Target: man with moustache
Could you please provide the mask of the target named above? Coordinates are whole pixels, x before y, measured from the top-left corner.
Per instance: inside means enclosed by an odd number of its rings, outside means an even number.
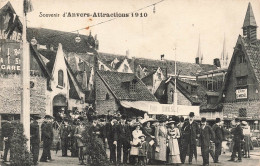
[[[69,119],[68,118],[64,118],[64,120],[62,121],[64,121],[60,128],[59,132],[59,136],[61,140],[62,156],[62,157],[66,157],[67,155],[68,146],[70,145],[68,145],[69,141],[69,136],[71,132],[71,126],[67,123],[69,123]]]
[[[41,117],[37,115],[35,115],[31,117],[30,132],[30,138],[31,150],[33,157],[33,161],[34,165],[37,165],[39,155],[40,145],[39,147],[40,141],[39,125],[37,121],[39,119],[41,119]]]
[[[117,117],[113,116],[110,120],[110,122],[106,124],[106,127],[105,142],[108,142],[110,153],[110,160],[111,164],[116,164],[116,152],[117,142],[118,138],[116,130],[117,126],[116,128]]]
[[[121,162],[121,150],[123,147],[123,165],[126,164],[127,164],[128,154],[128,152],[131,146],[130,145],[131,138],[132,136],[131,132],[130,127],[126,122],[126,116],[124,115],[123,114],[118,125],[117,126],[117,134],[118,138],[117,143],[117,163],[120,164]]]
[[[181,157],[181,161],[184,165],[186,157],[189,148],[189,164],[192,164],[193,153],[196,157],[197,153],[196,146],[196,138],[199,138],[200,131],[198,123],[194,121],[194,112],[190,112],[189,115],[189,119],[186,121],[184,123],[182,127],[181,133],[182,133],[183,144],[182,149],[183,147],[183,154],[182,152],[180,159]]]
[[[219,159],[218,161],[219,155],[221,155],[222,143],[222,142],[224,138],[223,131],[223,130],[221,126],[221,120],[220,118],[216,118],[216,124],[214,124],[212,128],[215,134],[215,150],[214,163],[219,163]]]
[[[240,124],[240,121],[237,117],[235,120],[235,127],[232,131],[231,129],[231,134],[233,135],[233,139],[234,143],[233,149],[231,157],[231,159],[227,161],[235,161],[235,157],[237,152],[238,152],[238,158],[237,162],[242,162],[242,158],[241,145],[242,140],[244,139],[243,130]]]
[[[52,161],[51,154],[51,152],[50,152],[53,140],[53,134],[52,121],[53,117],[49,115],[45,115],[44,120],[44,121],[41,126],[41,139],[43,142],[43,150],[42,155],[40,161],[41,162],[47,162],[47,160],[48,160]]]
[[[209,152],[210,142],[212,140],[214,140],[215,135],[212,129],[208,124],[207,126],[206,120],[207,119],[203,117],[202,119],[201,117],[201,123],[200,136],[201,146],[201,150],[203,161],[203,166],[209,166],[209,156],[210,150]]]

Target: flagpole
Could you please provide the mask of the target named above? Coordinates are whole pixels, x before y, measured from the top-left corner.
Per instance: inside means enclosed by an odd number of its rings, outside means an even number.
[[[176,63],[177,57],[177,52],[176,54],[177,50],[176,45],[175,47],[175,79],[174,94],[174,110],[177,114],[177,61]]]
[[[22,38],[22,47],[23,53],[21,57],[21,68],[22,66],[21,75],[22,90],[21,103],[21,123],[23,124],[24,134],[28,140],[27,143],[27,148],[30,152],[30,61],[29,48],[29,44],[27,43],[26,34],[26,14],[27,13],[23,12],[23,22],[22,27],[23,25]]]

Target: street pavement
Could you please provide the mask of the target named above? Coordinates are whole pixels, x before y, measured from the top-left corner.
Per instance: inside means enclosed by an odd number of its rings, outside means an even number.
[[[231,153],[229,152],[226,153],[221,155],[219,159],[220,161],[220,163],[215,164],[210,156],[210,166],[256,166],[260,165],[260,148],[256,148],[252,151],[251,152],[251,158],[244,158],[243,157],[242,162],[232,162],[226,161],[230,159]],[[57,155],[55,151],[51,151],[52,157],[54,160],[55,161],[43,162],[39,162],[38,166],[72,166],[79,165],[78,158],[74,157],[62,157],[61,155],[61,151],[58,151]],[[200,148],[197,149],[198,153],[198,158],[196,163],[195,158],[192,165],[197,166],[202,165],[202,158]],[[0,163],[0,166],[4,166],[9,165],[9,163],[3,164],[5,163]],[[188,164],[180,164],[180,166],[191,166]],[[42,149],[41,148],[39,159],[42,153]],[[188,160],[188,156],[187,155],[186,161]]]

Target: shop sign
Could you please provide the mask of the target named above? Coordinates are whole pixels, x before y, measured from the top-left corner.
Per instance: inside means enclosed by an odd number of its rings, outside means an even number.
[[[247,99],[247,89],[237,89],[236,92],[236,99]]]
[[[20,43],[1,43],[0,50],[0,72],[6,72],[10,71],[13,72],[20,71],[21,69],[21,65],[20,56],[22,51],[20,48]]]

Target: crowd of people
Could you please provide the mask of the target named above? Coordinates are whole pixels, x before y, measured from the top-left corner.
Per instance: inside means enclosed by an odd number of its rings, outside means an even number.
[[[164,115],[160,115],[157,119],[137,117],[133,117],[129,118],[124,115],[119,115],[107,117],[100,117],[92,116],[88,118],[80,116],[75,119],[64,118],[62,123],[59,128],[59,133],[60,147],[62,151],[62,156],[68,156],[68,150],[72,151],[70,156],[79,158],[79,164],[86,165],[85,142],[82,132],[85,132],[87,122],[90,126],[89,131],[90,136],[98,138],[102,141],[104,149],[109,149],[108,159],[112,165],[123,165],[130,164],[134,165],[159,164],[179,164],[187,162],[192,165],[193,159],[197,160],[197,146],[201,146],[201,152],[204,166],[209,165],[209,157],[210,155],[215,163],[219,163],[219,159],[222,149],[222,141],[225,140],[225,131],[223,126],[223,122],[220,118],[216,118],[215,124],[211,127],[207,122],[207,118],[201,118],[200,123],[194,121],[194,114],[192,111],[186,119],[176,116],[168,117]],[[54,118],[50,115],[46,115],[40,127],[37,121],[42,118],[34,114],[31,119],[31,151],[33,155],[33,161],[36,166],[39,158],[40,141],[42,141],[43,151],[40,158],[40,162],[45,162],[52,161],[51,152],[54,137],[53,128],[53,122]],[[241,128],[240,120],[236,118],[234,121],[233,127],[230,131],[232,138],[232,153],[230,161],[235,161],[237,156],[237,163],[242,161],[241,143],[244,142],[244,152],[246,157],[250,157],[249,149],[250,131],[250,127],[248,133],[248,126],[243,122]],[[5,141],[4,162],[7,158],[7,153],[10,148],[10,132],[5,131],[11,123],[6,123],[2,131]],[[188,155],[188,161],[185,160]]]

